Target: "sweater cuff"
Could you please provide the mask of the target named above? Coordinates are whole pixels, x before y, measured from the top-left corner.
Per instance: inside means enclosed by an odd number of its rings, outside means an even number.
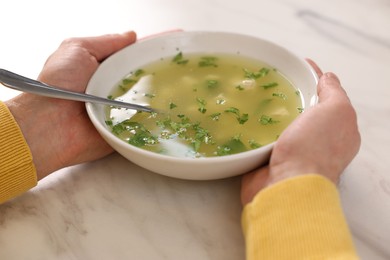
[[[19,127],[11,113],[4,103],[0,102],[0,180],[0,204],[19,195],[37,185],[37,181],[36,170],[33,161],[32,155],[20,128]]]
[[[335,185],[323,176],[311,174],[288,179],[273,185],[259,192],[251,203],[244,208],[242,219],[243,230],[246,242],[246,249],[247,259],[357,259],[350,232],[343,213],[337,189]]]

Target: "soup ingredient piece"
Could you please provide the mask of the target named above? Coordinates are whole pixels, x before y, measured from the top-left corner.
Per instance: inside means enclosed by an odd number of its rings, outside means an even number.
[[[125,132],[129,134],[130,135],[128,138],[128,143],[138,147],[142,147],[146,145],[152,145],[157,143],[158,142],[158,138],[150,133],[142,124],[128,120],[126,120],[116,125],[112,128],[113,134],[114,132],[117,136]]]
[[[146,72],[142,69],[138,69],[134,72],[134,76],[137,77],[138,77],[145,73]]]
[[[218,67],[217,63],[218,59],[217,57],[209,56],[204,56],[206,57],[201,57],[199,62],[198,65],[200,67]]]
[[[272,96],[282,98],[280,99],[286,100],[287,99],[287,95],[286,95],[283,93],[273,93]]]
[[[147,93],[145,93],[144,96],[150,98],[154,98],[155,96],[155,94]]]
[[[194,151],[198,152],[202,143],[208,144],[212,144],[213,143],[211,135],[210,136],[209,131],[200,126],[199,123],[193,125],[193,129],[195,130],[195,137],[193,141],[191,142],[193,146],[194,150]]]
[[[124,92],[126,92],[139,81],[140,77],[146,72],[142,69],[137,69],[136,71],[132,72],[122,80],[118,87]]]
[[[249,69],[244,69],[245,77],[245,78],[250,79],[256,79],[261,78],[267,76],[270,70],[267,68],[262,68],[258,71],[254,72],[247,70]]]
[[[242,142],[239,137],[235,136],[236,137],[231,138],[228,142],[220,146],[218,146],[216,153],[219,156],[224,156],[238,153],[247,151],[248,150],[244,144]]]
[[[261,85],[261,87],[263,87],[265,89],[273,88],[278,86],[278,83],[276,82],[272,82],[270,83]]]
[[[216,112],[218,113],[214,113],[209,116],[213,119],[211,120],[218,121],[219,121],[219,118],[221,114],[220,112]]]
[[[245,113],[241,115],[241,114],[238,108],[232,107],[229,108],[224,111],[228,113],[234,113],[232,114],[236,115],[237,121],[240,123],[238,124],[243,124],[248,121],[249,117],[249,115]]]
[[[204,114],[207,111],[206,106],[206,102],[205,100],[201,98],[197,98],[196,101],[197,99],[198,107],[199,105],[198,111]]]
[[[184,65],[188,63],[189,61],[188,59],[184,59],[183,54],[182,52],[178,52],[180,53],[176,54],[172,60],[172,62],[173,62],[179,65]]]
[[[236,89],[240,90],[241,91],[245,89],[240,85],[239,85],[235,87],[237,88]]]
[[[176,108],[177,106],[177,105],[171,102],[169,104],[169,108],[172,109]]]
[[[262,115],[260,119],[259,118],[259,122],[263,125],[268,125],[277,123],[280,122],[275,120],[271,117],[266,115]]]
[[[250,141],[249,139],[249,144],[251,148],[251,149],[255,149],[261,147],[261,145],[254,140],[252,138]]]
[[[157,121],[156,123],[159,127],[163,129],[164,137],[161,138],[167,139],[168,135],[166,131],[170,132],[169,137],[177,136],[183,140],[191,144],[195,152],[198,152],[202,144],[214,144],[213,138],[210,134],[208,130],[200,126],[200,123],[192,123],[189,118],[184,115],[178,115],[178,118],[180,118],[180,121],[173,121],[170,117],[166,117],[165,119]]]
[[[206,84],[209,89],[214,89],[218,87],[219,83],[217,80],[208,80],[207,79]]]

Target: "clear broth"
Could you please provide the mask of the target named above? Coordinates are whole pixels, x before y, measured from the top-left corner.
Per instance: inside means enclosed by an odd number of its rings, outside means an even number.
[[[131,72],[118,83],[108,98],[150,106],[164,112],[156,113],[137,112],[133,110],[113,107],[107,109],[107,124],[118,137],[128,143],[150,151],[177,157],[191,157],[195,158],[227,155],[246,151],[257,148],[275,141],[286,127],[303,111],[303,104],[300,92],[276,69],[271,67],[266,64],[240,55],[216,54],[184,54],[180,52],[176,56],[162,59],[137,70]]]

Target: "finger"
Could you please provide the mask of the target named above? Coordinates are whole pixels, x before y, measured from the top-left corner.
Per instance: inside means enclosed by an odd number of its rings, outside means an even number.
[[[324,74],[323,74],[320,79],[318,85],[318,90],[319,102],[323,102],[328,100],[331,99],[335,101],[345,99],[349,100],[349,99],[346,92],[345,91],[342,87],[338,78],[334,73],[329,72]]]
[[[88,50],[90,54],[96,58],[96,60],[100,62],[112,54],[129,45],[136,41],[136,32],[130,31],[122,34],[109,34],[101,36],[93,37],[78,38],[79,44]]]
[[[316,73],[319,79],[323,74],[323,73],[317,64],[312,60],[307,58],[306,60],[309,64],[314,70]]]

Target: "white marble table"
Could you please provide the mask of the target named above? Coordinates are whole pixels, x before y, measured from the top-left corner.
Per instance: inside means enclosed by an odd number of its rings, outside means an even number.
[[[207,0],[153,0],[133,1],[117,0],[105,1],[93,0],[43,1],[16,0],[2,3],[0,17],[1,34],[0,45],[0,67],[35,78],[49,54],[67,37],[97,35],[135,29],[141,37],[158,32],[176,28],[187,30],[218,30],[245,33],[275,41],[304,57],[312,57],[325,71],[332,70],[339,75],[357,110],[363,142],[360,152],[345,173],[340,187],[343,206],[362,260],[390,259],[390,162],[388,158],[390,142],[390,2],[386,0],[336,0],[320,1],[298,0],[243,0],[239,1]],[[151,173],[127,161],[116,153],[99,161],[64,169],[41,181],[37,187],[18,198],[0,206],[0,259],[224,259],[244,259],[244,245],[240,227],[239,178],[200,182],[178,180]],[[0,86],[0,100],[6,100],[18,93]]]

